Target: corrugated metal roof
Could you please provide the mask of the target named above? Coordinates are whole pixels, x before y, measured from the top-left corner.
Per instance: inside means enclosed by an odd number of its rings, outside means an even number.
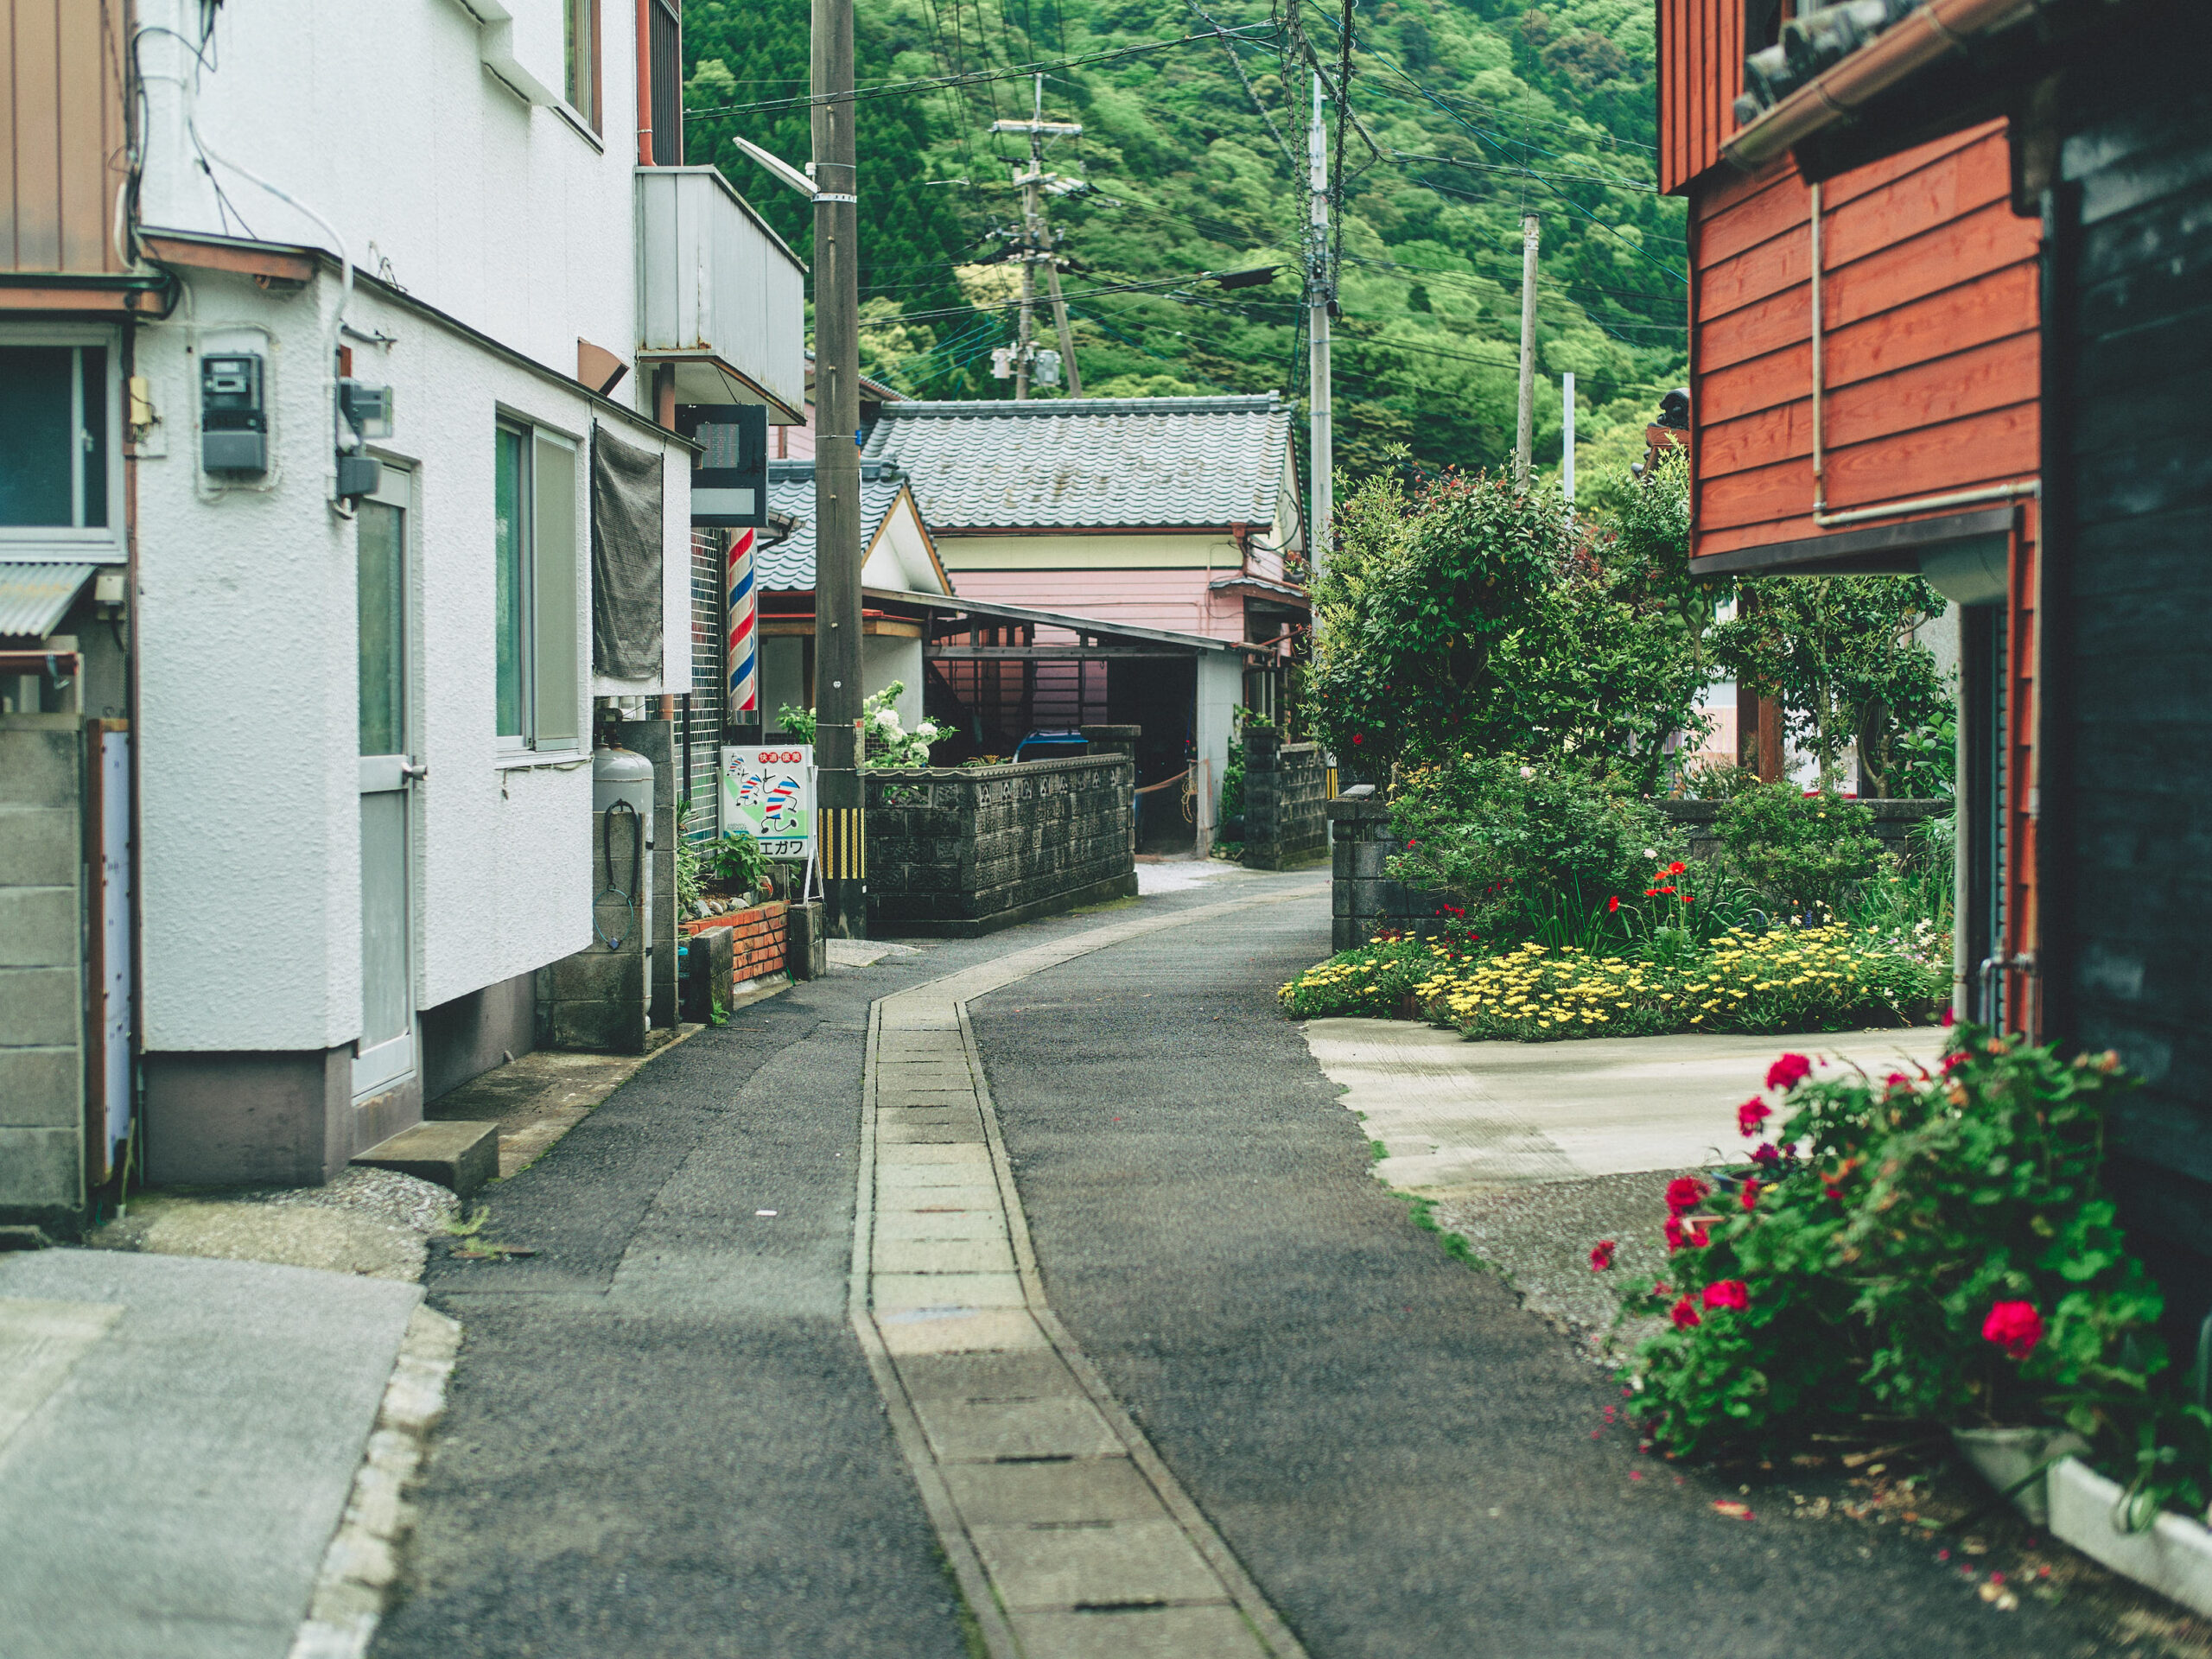
[[[817,582],[814,467],[811,461],[771,461],[768,509],[797,521],[788,537],[755,554],[755,586],[766,589],[812,590]],[[863,461],[861,470],[861,548],[870,546],[906,480],[895,467]]]
[[[1288,452],[1291,410],[1275,394],[1253,397],[895,403],[884,404],[864,451],[866,460],[893,461],[908,474],[922,512],[933,531],[1267,524],[1274,520]]]
[[[92,564],[0,562],[0,637],[41,639],[52,632],[97,568]]]

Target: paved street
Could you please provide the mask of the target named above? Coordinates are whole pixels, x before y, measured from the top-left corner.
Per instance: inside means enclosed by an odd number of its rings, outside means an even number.
[[[1487,1655],[2081,1654],[2097,1649],[2063,1611],[1993,1612],[1915,1544],[1849,1523],[1790,1522],[1780,1492],[1755,1492],[1751,1522],[1714,1512],[1735,1491],[1636,1453],[1631,1431],[1604,1421],[1618,1390],[1494,1279],[1451,1259],[1374,1176],[1365,1134],[1273,999],[1275,986],[1327,950],[1326,887],[1299,874],[1185,888],[1081,916],[884,958],[747,1009],[641,1071],[533,1166],[490,1191],[488,1238],[538,1252],[506,1262],[434,1258],[426,1287],[465,1332],[399,1605],[377,1638],[378,1655],[958,1655],[1014,1637],[1030,1655]]]

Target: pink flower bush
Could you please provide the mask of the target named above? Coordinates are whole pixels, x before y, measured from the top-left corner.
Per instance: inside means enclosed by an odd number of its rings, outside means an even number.
[[[1702,1325],[1702,1318],[1689,1297],[1684,1294],[1670,1309],[1669,1318],[1676,1328],[1690,1328]]]
[[[1760,1125],[1772,1115],[1772,1111],[1760,1097],[1753,1096],[1737,1109],[1737,1119],[1741,1135],[1749,1139],[1759,1133]]]
[[[1724,1308],[1740,1311],[1748,1309],[1748,1287],[1744,1281],[1717,1281],[1706,1286],[1702,1292],[1702,1301],[1707,1308]]]
[[[1700,1204],[1712,1191],[1710,1185],[1698,1177],[1681,1176],[1671,1179],[1665,1189],[1665,1200],[1670,1217],[1680,1217]]]
[[[2023,1300],[2005,1300],[1994,1303],[1984,1323],[1981,1334],[1985,1339],[2001,1347],[2010,1357],[2022,1361],[2030,1357],[2044,1336],[2044,1319],[2031,1303]]]

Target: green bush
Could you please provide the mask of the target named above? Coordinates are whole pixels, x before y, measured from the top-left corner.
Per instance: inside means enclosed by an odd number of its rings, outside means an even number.
[[[1333,957],[1279,988],[1279,998],[1287,1016],[1297,1020],[1343,1016],[1392,1017],[1408,1007],[1416,985],[1429,977],[1446,954],[1472,950],[1464,937],[1434,941],[1393,935]]]
[[[1634,794],[1617,778],[1597,775],[1566,762],[1462,757],[1410,769],[1393,801],[1392,829],[1408,845],[1389,867],[1395,880],[1446,894],[1475,935],[1494,942],[1528,939],[1587,945],[1630,937],[1611,899],[1637,898],[1654,885],[1653,872],[1676,860],[1679,831],[1652,804]]]
[[[1832,793],[1805,796],[1792,784],[1779,782],[1741,791],[1726,802],[1717,820],[1717,833],[1734,868],[1772,901],[1793,912],[1840,909],[1853,889],[1874,874],[1884,860],[1883,848],[1870,832],[1873,816],[1866,807]]]
[[[2100,1462],[2144,1489],[2202,1508],[2212,1477],[2170,1451],[2195,1420],[2153,1386],[2167,1361],[2156,1330],[2161,1294],[2126,1245],[2100,1181],[2111,1101],[2130,1085],[2112,1056],[2062,1063],[2051,1052],[1962,1028],[1940,1071],[1811,1077],[1804,1056],[1784,1056],[1768,1074],[1768,1091],[1738,1108],[1739,1127],[1759,1143],[1726,1187],[1680,1177],[1668,1188],[1669,1260],[1662,1282],[1637,1287],[1628,1308],[1669,1320],[1640,1346],[1630,1374],[1656,1440],[1675,1452],[1759,1446],[1874,1417],[1888,1424],[2010,1425],[2065,1421],[2093,1440]]]

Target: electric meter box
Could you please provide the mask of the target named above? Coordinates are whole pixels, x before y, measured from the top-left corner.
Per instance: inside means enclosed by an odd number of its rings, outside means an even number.
[[[204,355],[201,365],[201,466],[209,472],[262,474],[267,471],[267,423],[264,356],[256,353],[223,353]]]

